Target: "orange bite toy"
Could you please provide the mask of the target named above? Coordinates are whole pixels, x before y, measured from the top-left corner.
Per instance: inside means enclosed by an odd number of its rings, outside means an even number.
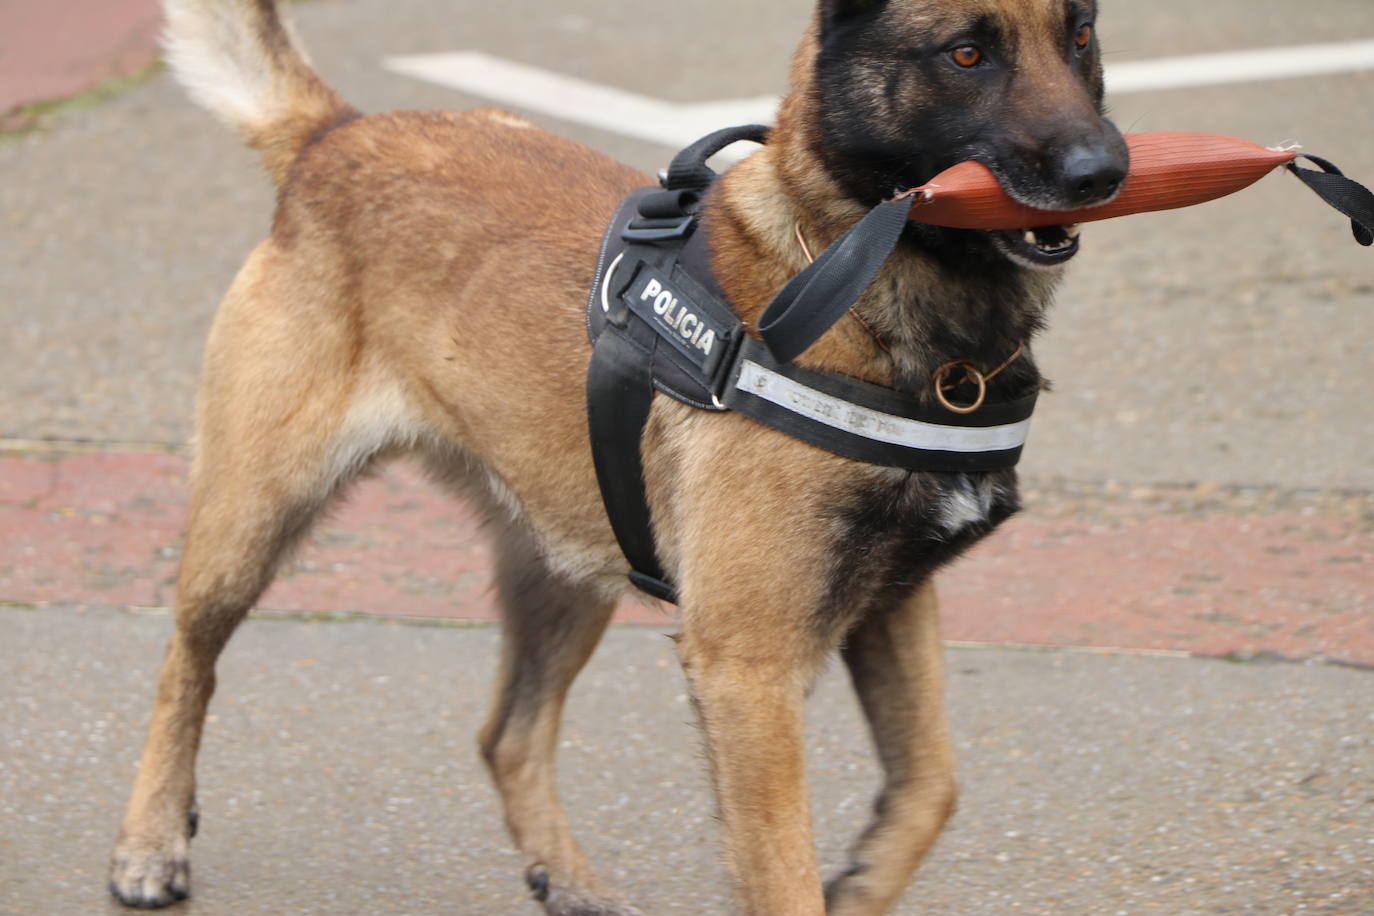
[[[1130,168],[1120,194],[1107,204],[1071,210],[1038,210],[1013,201],[987,166],[970,160],[951,167],[912,192],[916,199],[909,218],[918,222],[954,228],[994,230],[1027,229],[1100,220],[1139,213],[1193,206],[1242,190],[1275,169],[1289,164],[1298,156],[1297,150],[1270,149],[1243,139],[1206,133],[1157,132],[1128,134],[1125,138],[1130,150]]]

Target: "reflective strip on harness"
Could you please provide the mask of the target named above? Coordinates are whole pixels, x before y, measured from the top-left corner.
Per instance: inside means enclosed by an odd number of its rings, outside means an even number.
[[[888,444],[927,451],[970,453],[1011,450],[1022,447],[1027,440],[1030,418],[1011,424],[987,427],[966,427],[935,424],[880,412],[831,395],[786,377],[751,360],[742,360],[736,388],[814,421],[849,434]]]

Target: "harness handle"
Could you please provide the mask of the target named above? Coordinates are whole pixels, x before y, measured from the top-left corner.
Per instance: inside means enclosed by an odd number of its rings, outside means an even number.
[[[704,192],[717,177],[717,173],[705,164],[709,158],[735,142],[745,141],[764,144],[769,130],[767,126],[755,124],[721,129],[707,135],[679,152],[672,161],[662,181],[663,188],[673,191],[680,190]]]

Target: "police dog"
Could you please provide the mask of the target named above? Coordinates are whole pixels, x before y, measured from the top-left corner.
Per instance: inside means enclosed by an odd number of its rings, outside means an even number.
[[[574,839],[554,791],[554,756],[564,696],[627,589],[625,562],[602,510],[588,443],[584,382],[589,356],[583,310],[602,230],[620,198],[650,179],[504,112],[358,114],[311,70],[270,0],[168,0],[170,65],[194,96],[240,131],[281,190],[271,233],[249,256],[220,307],[205,354],[189,520],[175,614],[145,752],[112,860],[111,890],[125,904],[154,908],[186,897],[195,814],[194,763],[218,655],[289,549],[351,481],[388,456],[412,455],[490,514],[505,642],[493,705],[479,740],[537,901],[558,916],[641,912],[602,883]],[[955,781],[942,697],[941,641],[931,573],[1017,510],[1014,474],[915,474],[843,459],[730,413],[705,412],[659,397],[641,445],[660,558],[681,589],[680,655],[703,732],[738,909],[754,916],[887,913],[955,807]],[[774,293],[807,263],[798,236],[819,251],[877,202],[965,158],[983,161],[1024,204],[1066,210],[1115,195],[1128,163],[1121,135],[1104,119],[1094,0],[821,0],[793,63],[791,87],[765,148],[726,173],[704,207],[716,278],[749,328]],[[1041,385],[1030,350],[1006,363],[1038,330],[1060,267],[1079,249],[1075,226],[999,233],[912,227],[857,306],[801,358],[806,364],[932,397],[932,370],[955,359],[1005,369],[988,383],[994,397],[1017,397]],[[871,823],[854,844],[848,866],[824,886],[813,853],[802,753],[802,699],[823,661],[837,649],[852,676],[886,776]]]

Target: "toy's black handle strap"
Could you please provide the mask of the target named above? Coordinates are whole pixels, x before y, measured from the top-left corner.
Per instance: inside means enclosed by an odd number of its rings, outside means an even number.
[[[789,362],[802,353],[844,315],[871,283],[896,246],[906,225],[915,199],[913,194],[881,202],[816,258],[813,263],[796,275],[778,292],[759,318],[758,329],[769,349],[779,362]]]
[[[1364,246],[1374,245],[1374,193],[1362,185],[1348,178],[1331,162],[1313,155],[1301,156],[1317,165],[1321,171],[1301,167],[1291,162],[1287,168],[1328,204],[1351,219],[1353,234],[1358,243]]]

